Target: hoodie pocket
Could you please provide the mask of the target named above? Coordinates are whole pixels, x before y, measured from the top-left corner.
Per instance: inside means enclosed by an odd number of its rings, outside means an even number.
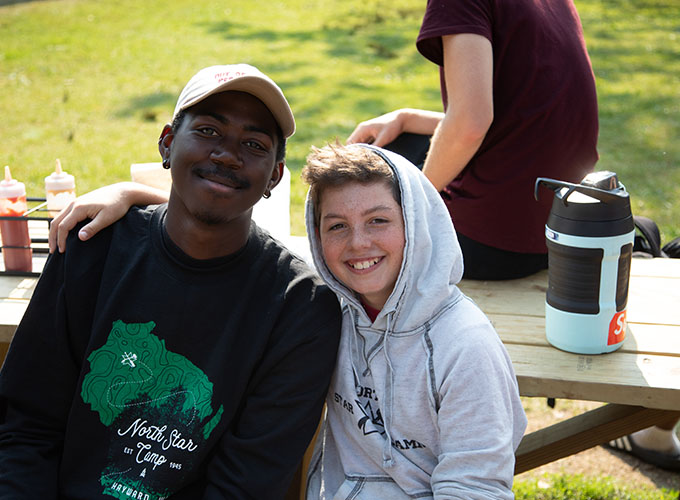
[[[387,477],[372,478],[364,477],[347,479],[342,484],[332,500],[376,500],[380,499],[387,500],[409,500],[415,498],[426,500],[433,500],[432,492],[423,492],[415,496],[406,494],[394,481]]]

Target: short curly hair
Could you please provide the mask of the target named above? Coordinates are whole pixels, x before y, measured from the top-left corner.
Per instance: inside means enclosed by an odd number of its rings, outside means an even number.
[[[344,146],[338,143],[327,145],[321,148],[313,147],[302,170],[302,178],[310,187],[310,196],[314,207],[315,219],[315,226],[319,226],[321,196],[326,188],[344,185],[351,182],[357,182],[363,184],[374,182],[383,182],[389,187],[396,202],[401,204],[401,195],[399,185],[395,173],[387,162],[376,152],[368,148],[355,145]]]

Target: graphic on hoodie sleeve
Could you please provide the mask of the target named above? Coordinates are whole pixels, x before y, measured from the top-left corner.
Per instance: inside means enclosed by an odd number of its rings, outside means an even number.
[[[223,406],[216,411],[212,408],[213,386],[204,373],[184,357],[166,349],[165,342],[152,333],[155,322],[128,324],[119,320],[114,323],[105,345],[91,353],[88,358],[90,369],[83,381],[81,397],[99,416],[100,422],[109,429],[110,441],[107,467],[100,476],[103,493],[121,499],[137,498],[156,500],[166,498],[179,488],[206,451],[205,443],[221,419]]]

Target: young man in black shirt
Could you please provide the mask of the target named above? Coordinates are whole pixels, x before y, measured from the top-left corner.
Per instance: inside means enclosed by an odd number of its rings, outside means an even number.
[[[51,256],[12,344],[0,376],[0,498],[241,499],[282,498],[318,422],[335,359],[341,317],[336,298],[303,262],[251,221],[251,207],[274,188],[282,175],[286,140],[294,131],[294,120],[286,99],[273,81],[249,65],[207,67],[192,78],[179,97],[171,125],[165,125],[158,144],[164,166],[171,169],[172,187],[167,205],[131,209],[124,218],[84,243],[71,236],[65,253]]]

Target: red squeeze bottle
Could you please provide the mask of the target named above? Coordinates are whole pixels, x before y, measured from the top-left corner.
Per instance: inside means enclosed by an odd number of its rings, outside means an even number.
[[[27,220],[16,219],[18,220],[0,220],[0,234],[2,241],[2,253],[6,271],[19,271],[32,272],[32,251],[30,247],[30,239]],[[0,216],[8,216],[19,217],[24,215],[27,210],[27,203],[25,185],[11,178],[9,166],[5,166],[5,178],[0,183]]]

